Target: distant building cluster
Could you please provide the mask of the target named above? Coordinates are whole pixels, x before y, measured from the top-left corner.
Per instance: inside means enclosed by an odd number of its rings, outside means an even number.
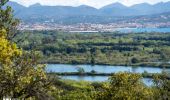
[[[95,24],[87,23],[83,23],[68,25],[59,24],[51,23],[43,22],[45,23],[21,23],[18,27],[19,30],[55,30],[67,32],[114,32],[118,30],[118,29],[125,28],[155,28],[170,27],[170,21],[168,22],[158,22],[160,23],[155,22],[151,22],[139,23],[138,21],[134,22],[121,21],[121,22],[105,24]]]

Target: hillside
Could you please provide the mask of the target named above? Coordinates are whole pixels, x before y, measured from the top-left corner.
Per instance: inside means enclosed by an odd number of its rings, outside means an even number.
[[[146,16],[156,15],[164,13],[165,15],[169,15],[165,13],[168,12],[170,12],[170,2],[163,3],[163,2],[158,3],[154,5],[152,5],[145,3],[138,4],[128,7],[120,3],[114,3],[103,7],[99,9],[85,5],[77,6],[79,7],[65,6],[46,6],[39,4],[35,4],[28,7],[25,7],[21,5],[14,2],[9,2],[8,5],[12,6],[12,7],[14,10],[15,16],[21,19],[26,22],[39,22],[50,21],[60,23],[70,23],[68,24],[77,23],[97,23],[95,22],[101,23],[105,23],[117,21],[117,19],[119,20],[120,16],[125,18],[123,20],[129,19],[129,17],[144,16],[148,17]]]

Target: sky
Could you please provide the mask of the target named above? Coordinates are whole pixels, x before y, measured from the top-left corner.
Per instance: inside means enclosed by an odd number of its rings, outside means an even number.
[[[68,6],[75,6],[84,5],[88,5],[96,8],[100,8],[104,6],[115,2],[119,2],[127,6],[130,6],[135,4],[144,3],[154,4],[160,2],[166,2],[170,1],[170,0],[9,0],[12,1],[18,2],[18,3],[28,7],[29,6],[36,3],[40,3],[42,5],[48,5],[53,6],[57,5]]]

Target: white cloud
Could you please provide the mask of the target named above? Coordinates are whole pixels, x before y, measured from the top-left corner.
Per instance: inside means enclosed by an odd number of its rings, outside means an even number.
[[[10,1],[14,1],[26,6],[33,5],[31,4],[39,3],[43,5],[53,5],[51,6],[58,5],[71,6],[75,6],[84,5],[82,4],[92,6],[98,8],[102,7],[109,4],[116,2],[119,2],[127,6],[130,6],[134,4],[142,3],[147,2],[147,3],[154,4],[158,2],[165,2],[170,1],[170,0],[12,0]]]

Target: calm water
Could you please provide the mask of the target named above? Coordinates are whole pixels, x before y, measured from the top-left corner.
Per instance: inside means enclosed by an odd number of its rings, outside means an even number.
[[[124,72],[141,73],[145,72],[145,71],[149,73],[160,73],[165,69],[161,68],[147,67],[132,67],[128,66],[130,67],[122,66],[114,66],[98,65],[93,66],[89,65],[75,65],[59,64],[48,64],[47,67],[47,72],[78,72],[79,67],[80,68],[83,68],[85,72],[91,72],[93,70],[99,73],[111,73]],[[66,79],[79,81],[83,81],[100,82],[106,81],[108,80],[108,76],[61,76],[62,79]],[[154,83],[152,83],[152,79],[148,78],[145,78],[141,80],[147,85],[150,86]],[[170,72],[170,69],[169,69],[164,70]]]
[[[170,28],[121,28],[123,29],[118,29],[117,31],[125,33],[134,32],[138,32],[136,33],[141,32],[161,32],[165,33],[170,32]]]
[[[125,72],[141,73],[142,73],[146,71],[146,72],[151,73],[160,73],[164,70],[162,68],[146,67],[133,67],[119,66],[115,66],[99,65],[92,66],[90,65],[75,65],[59,64],[50,64],[48,65],[47,66],[47,72],[78,72],[79,67],[80,68],[84,69],[85,72],[91,72],[93,70],[99,73],[110,73]],[[165,69],[168,70],[170,71],[170,69]]]

